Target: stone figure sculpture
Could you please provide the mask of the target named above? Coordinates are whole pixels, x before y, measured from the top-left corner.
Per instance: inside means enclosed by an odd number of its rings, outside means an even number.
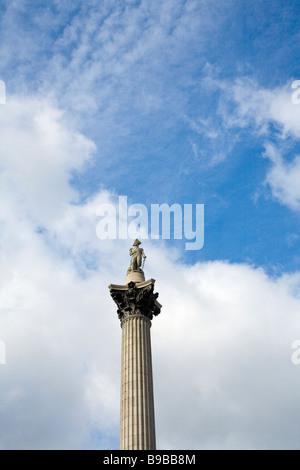
[[[127,274],[133,271],[137,271],[142,272],[142,257],[144,261],[146,258],[146,256],[143,249],[138,246],[142,244],[141,243],[138,239],[136,239],[133,244],[133,248],[130,248],[129,253],[131,257],[131,261],[130,266],[127,271]]]

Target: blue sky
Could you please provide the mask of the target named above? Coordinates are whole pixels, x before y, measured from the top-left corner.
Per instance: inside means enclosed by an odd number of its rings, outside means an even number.
[[[74,439],[62,440],[61,447],[117,447],[118,432],[118,409],[111,397],[118,399],[118,350],[119,332],[117,322],[98,318],[99,305],[113,316],[114,308],[105,290],[108,284],[122,278],[128,264],[128,241],[100,242],[96,236],[96,208],[101,203],[116,203],[118,196],[127,196],[129,204],[205,204],[205,245],[200,251],[185,251],[185,240],[146,241],[148,275],[158,279],[166,315],[175,315],[173,337],[185,342],[180,306],[188,305],[194,322],[207,333],[201,346],[195,336],[193,356],[202,357],[217,336],[220,342],[207,354],[214,365],[202,385],[196,376],[190,386],[194,398],[199,391],[207,399],[206,392],[228,384],[228,397],[234,397],[235,376],[241,377],[241,413],[228,422],[227,410],[217,392],[213,402],[199,404],[199,413],[212,433],[205,436],[192,421],[176,434],[171,425],[174,411],[165,400],[164,377],[168,354],[178,355],[178,346],[170,340],[168,352],[163,348],[169,324],[162,316],[155,346],[167,356],[156,370],[159,378],[157,405],[162,417],[158,423],[162,445],[188,448],[295,447],[300,440],[284,433],[269,441],[270,428],[249,418],[247,430],[239,423],[246,409],[260,415],[248,395],[256,363],[267,363],[276,349],[283,379],[299,385],[295,367],[290,369],[290,344],[298,336],[300,219],[300,105],[292,103],[292,83],[299,78],[299,1],[214,0],[139,0],[36,1],[14,0],[0,3],[0,79],[6,82],[6,105],[0,105],[1,173],[1,280],[2,338],[9,344],[15,361],[13,370],[7,374],[2,391],[10,404],[17,400],[26,417],[27,399],[38,380],[43,366],[36,361],[36,375],[31,371],[19,388],[11,385],[20,368],[20,337],[33,364],[40,346],[53,367],[47,380],[57,391],[56,399],[48,403],[45,390],[39,403],[66,410],[64,430],[74,429]],[[26,439],[12,430],[0,443],[4,448],[57,447],[54,433],[40,433],[46,423],[37,404],[37,420],[32,424],[33,434]],[[67,406],[56,387],[56,357],[73,358],[76,396]],[[246,339],[250,352],[255,341],[259,343],[247,380],[243,375],[243,360],[229,354],[243,348],[241,338],[245,333],[245,324],[251,327]],[[101,362],[110,344],[102,331],[100,343],[85,321],[87,310],[96,331],[102,324],[116,329],[112,334],[117,346],[107,365]],[[224,377],[214,361],[228,344],[228,377]],[[182,298],[175,301],[171,290],[174,271],[182,275]],[[20,333],[37,320],[39,326],[29,342]],[[277,419],[287,431],[291,422],[289,410]],[[273,406],[283,406],[289,392],[286,388]],[[50,341],[54,334],[61,338],[63,347],[56,349]],[[219,418],[204,414],[218,402]],[[217,315],[223,309],[230,329]],[[84,421],[89,423],[85,431],[75,434]],[[266,391],[256,390],[255,398],[268,396]],[[12,408],[4,409],[3,419],[9,419]],[[214,429],[221,426],[224,432],[214,437]],[[213,328],[205,313],[209,311],[215,323]],[[177,386],[175,369],[170,381]],[[265,310],[263,305],[274,306],[274,311]],[[250,322],[252,307],[257,314]],[[88,352],[84,338],[90,338]],[[260,441],[257,429],[264,429]],[[80,353],[73,349],[78,340]],[[176,325],[181,325],[181,337]]]
[[[299,5],[295,2],[192,2],[164,2],[159,10],[155,4],[136,2],[72,2],[72,6],[55,2],[35,2],[29,7],[23,2],[3,3],[1,42],[4,58],[0,72],[8,87],[8,93],[35,93],[49,96],[75,120],[78,128],[97,145],[97,151],[89,167],[74,176],[73,183],[85,199],[102,187],[128,196],[133,203],[204,203],[206,207],[205,248],[197,253],[183,253],[186,262],[219,259],[263,265],[269,270],[297,270],[299,221],[297,213],[273,197],[269,186],[264,183],[271,163],[262,157],[265,143],[272,142],[281,149],[285,162],[294,157],[299,147],[299,140],[292,134],[282,139],[280,123],[268,116],[263,117],[267,130],[261,133],[250,115],[247,123],[240,123],[237,108],[243,99],[243,91],[237,103],[232,97],[232,88],[239,79],[241,89],[256,86],[257,90],[279,90],[290,85],[297,76],[297,62],[299,38],[298,21]],[[236,120],[232,125],[227,122],[230,115]]]

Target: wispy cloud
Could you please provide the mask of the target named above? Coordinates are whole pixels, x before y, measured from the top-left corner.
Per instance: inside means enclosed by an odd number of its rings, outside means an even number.
[[[296,156],[291,162],[285,162],[278,150],[272,144],[267,144],[264,156],[269,159],[272,164],[271,168],[267,174],[266,181],[270,186],[274,197],[283,204],[286,205],[292,209],[298,211],[300,210],[300,187],[299,183],[300,179],[300,157]]]
[[[225,81],[220,82],[214,75],[210,66],[208,76],[204,80],[205,86],[210,89],[217,90],[220,95],[218,107],[218,114],[222,119],[222,125],[230,134],[239,129],[261,141],[261,146],[267,150],[262,154],[273,163],[266,176],[266,181],[270,186],[274,197],[283,204],[294,210],[299,210],[299,156],[292,156],[289,160],[285,157],[291,154],[293,148],[300,140],[300,106],[293,102],[292,80],[284,86],[271,89],[261,87],[252,79],[246,77],[237,79],[232,83]],[[194,128],[198,133],[203,132],[201,127],[195,124]],[[207,136],[214,140],[215,136],[207,133]]]

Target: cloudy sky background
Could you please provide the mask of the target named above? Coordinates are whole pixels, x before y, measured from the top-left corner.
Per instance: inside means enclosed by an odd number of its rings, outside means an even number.
[[[159,449],[300,448],[299,366],[292,363],[292,343],[300,337],[300,235],[300,105],[293,103],[292,81],[299,79],[299,3],[295,1],[181,0],[48,1],[3,0],[0,5],[0,79],[6,82],[6,105],[0,105],[0,339],[6,344],[6,365],[0,365],[0,449],[118,449],[121,328],[107,286],[111,283],[123,283],[129,260],[128,251],[132,240],[99,240],[96,234],[98,205],[109,202],[117,205],[119,195],[127,195],[129,203],[205,204],[205,245],[201,251],[185,251],[185,240],[145,240],[147,278],[154,277],[164,310],[152,323],[152,339],[157,435]]]

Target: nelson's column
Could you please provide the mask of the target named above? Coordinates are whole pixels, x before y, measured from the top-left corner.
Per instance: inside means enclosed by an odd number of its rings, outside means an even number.
[[[121,382],[120,425],[120,450],[156,450],[154,407],[150,330],[152,318],[160,313],[161,307],[157,300],[158,293],[154,293],[155,279],[145,280],[144,273],[142,269],[142,262],[146,257],[144,251],[140,246],[141,242],[135,239],[133,246],[129,251],[131,258],[130,266],[127,271],[125,285],[109,285],[110,293],[118,308],[117,312],[121,323],[122,335]]]

